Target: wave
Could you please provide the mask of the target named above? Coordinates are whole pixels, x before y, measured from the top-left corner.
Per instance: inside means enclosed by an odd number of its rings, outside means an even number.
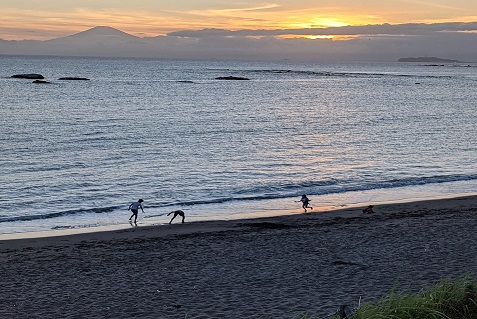
[[[0,223],[7,222],[30,221],[46,219],[50,219],[62,217],[87,213],[108,213],[120,208],[120,206],[116,206],[112,207],[105,207],[99,208],[83,209],[71,210],[62,212],[58,212],[42,214],[27,215],[19,216],[8,217],[0,216]]]
[[[353,181],[336,180],[320,181],[310,181],[294,184],[287,184],[268,186],[263,186],[245,190],[239,190],[227,197],[218,198],[206,200],[195,200],[172,203],[161,207],[174,206],[188,206],[214,204],[220,204],[235,201],[254,201],[280,199],[298,197],[305,193],[309,195],[317,196],[324,195],[339,194],[351,192],[384,189],[389,189],[413,186],[437,184],[451,182],[468,181],[477,180],[477,174],[465,175],[449,175],[422,177],[417,177],[369,182],[364,184]]]
[[[414,186],[477,180],[477,174],[463,175],[454,175],[429,176],[377,181],[362,184],[355,181],[334,180],[322,181],[309,181],[301,183],[257,187],[246,190],[238,190],[228,196],[208,199],[155,204],[148,205],[148,208],[161,208],[182,206],[191,207],[191,206],[221,204],[234,201],[256,201],[291,198],[300,196],[304,194],[315,196],[337,194],[341,194],[351,192],[384,189],[389,189]],[[108,213],[124,209],[124,205],[120,206],[114,206],[72,210],[52,213],[18,216],[10,216],[0,215],[0,223],[26,221],[32,221],[44,219],[51,219],[75,215],[90,213]],[[162,216],[166,213],[162,213],[154,216]]]

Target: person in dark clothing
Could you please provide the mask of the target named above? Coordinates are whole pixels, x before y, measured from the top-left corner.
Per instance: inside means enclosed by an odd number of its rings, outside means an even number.
[[[313,210],[313,207],[309,206],[310,199],[308,199],[307,195],[302,195],[301,199],[299,200],[302,202],[302,206],[305,212],[307,212],[307,208],[311,208],[309,209]]]
[[[170,214],[174,214],[172,218],[169,223],[170,225],[172,222],[178,215],[182,217],[182,223],[184,223],[185,219],[185,213],[181,210],[175,210],[177,211],[173,211],[167,214],[167,216],[172,215]]]

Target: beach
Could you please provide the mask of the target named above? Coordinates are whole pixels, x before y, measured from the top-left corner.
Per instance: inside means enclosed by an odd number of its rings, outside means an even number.
[[[392,289],[416,292],[430,287],[440,280],[475,275],[477,268],[477,196],[376,205],[374,214],[363,214],[361,206],[332,211],[311,211],[304,214],[229,221],[209,221],[152,226],[70,235],[0,241],[1,278],[0,317],[7,318],[299,318],[306,314],[320,318],[332,314],[340,305],[347,304],[354,308],[385,296]]]

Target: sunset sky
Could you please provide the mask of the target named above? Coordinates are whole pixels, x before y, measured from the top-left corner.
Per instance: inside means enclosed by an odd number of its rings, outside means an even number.
[[[22,0],[0,0],[0,55],[10,54],[102,56],[201,59],[284,59],[334,61],[396,61],[399,57],[428,55],[454,59],[467,62],[477,62],[477,1],[465,0],[317,0],[275,0],[262,2],[249,0],[178,0],[170,1],[148,0],[135,1],[127,0],[50,0],[44,1]]]
[[[140,37],[163,35],[176,31],[214,28],[232,30],[247,30],[258,29],[263,30],[290,29],[374,25],[387,23],[392,24],[422,23],[471,22],[477,21],[477,1],[465,0],[397,0],[390,1],[376,0],[324,0],[320,1],[304,0],[287,1],[283,0],[262,1],[242,0],[179,0],[169,1],[147,0],[136,1],[124,0],[52,0],[44,1],[22,0],[0,0],[0,38],[6,40],[23,40],[28,39],[45,40],[70,35],[97,26],[109,26]]]

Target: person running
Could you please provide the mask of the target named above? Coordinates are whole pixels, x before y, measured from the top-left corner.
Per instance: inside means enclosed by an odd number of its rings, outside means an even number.
[[[140,199],[136,202],[134,202],[129,205],[128,211],[131,210],[132,214],[130,218],[129,217],[130,222],[134,216],[134,223],[136,224],[137,219],[138,215],[138,210],[141,209],[141,210],[144,214],[143,205],[142,203],[145,201],[142,199]]]
[[[309,206],[310,199],[308,199],[307,195],[302,195],[301,199],[299,200],[302,202],[302,206],[305,212],[307,212],[307,208],[311,208],[309,209],[313,210],[313,207]]]
[[[174,214],[172,218],[169,223],[170,225],[172,222],[178,215],[182,217],[182,223],[184,223],[185,219],[185,213],[181,210],[175,210],[177,211],[173,211],[167,214],[167,216],[172,215],[170,214]]]

